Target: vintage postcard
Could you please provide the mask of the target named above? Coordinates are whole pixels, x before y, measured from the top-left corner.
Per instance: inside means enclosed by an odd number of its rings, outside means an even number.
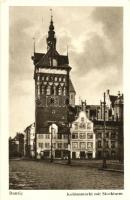
[[[1,94],[1,140],[0,144],[1,152],[1,199],[7,199],[11,200],[20,199],[35,199],[38,197],[42,199],[121,199],[127,200],[130,194],[128,189],[129,163],[129,130],[128,132],[129,94],[128,88],[129,82],[129,45],[128,45],[130,30],[128,26],[130,2],[116,1],[107,1],[69,2],[47,1],[43,2],[29,1],[22,2],[18,1],[1,2]]]

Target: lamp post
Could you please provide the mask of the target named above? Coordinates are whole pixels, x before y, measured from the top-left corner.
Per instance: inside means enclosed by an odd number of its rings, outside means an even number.
[[[71,155],[70,148],[70,130],[71,124],[69,122],[68,127],[68,165],[72,164],[71,163],[71,156],[70,153]]]
[[[105,92],[104,94],[104,103],[103,101],[104,109],[104,126],[103,139],[103,161],[102,166],[103,168],[107,168],[106,161],[106,157],[105,148],[105,144],[106,140],[105,140],[106,126],[106,119],[105,114],[106,108],[105,110],[106,106],[106,101]]]
[[[50,162],[53,162],[53,153],[52,150],[53,152],[52,140],[53,128],[51,124],[51,157]]]

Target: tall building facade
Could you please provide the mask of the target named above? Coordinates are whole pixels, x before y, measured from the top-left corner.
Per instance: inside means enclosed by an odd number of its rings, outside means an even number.
[[[71,68],[69,65],[69,60],[68,55],[60,55],[56,48],[56,40],[53,22],[52,15],[49,27],[48,36],[46,40],[47,44],[47,53],[36,53],[35,50],[32,58],[34,65],[34,69],[35,91],[35,123],[36,145],[36,149],[37,155],[40,150],[44,153],[44,146],[46,146],[45,151],[46,149],[50,150],[50,144],[47,149],[47,142],[44,140],[47,136],[49,140],[49,127],[54,123],[57,127],[59,134],[67,134],[68,122],[68,112],[69,114],[68,108],[70,104],[74,107],[75,101],[75,91],[72,83],[70,79],[70,72]],[[70,91],[71,93],[71,102],[70,99]],[[40,143],[39,141],[40,138]]]
[[[80,111],[78,118],[72,123],[71,134],[71,157],[74,159],[78,158],[83,159],[88,159],[95,158],[96,153],[95,140],[95,135],[94,131],[93,122],[88,119],[85,111]]]

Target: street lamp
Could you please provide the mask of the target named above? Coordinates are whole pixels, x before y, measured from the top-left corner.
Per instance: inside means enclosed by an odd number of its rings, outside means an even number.
[[[50,154],[51,152],[50,162],[53,162],[53,146],[52,142],[53,136],[53,124],[51,124],[49,128],[49,131],[51,136],[50,140],[51,138],[51,147]]]
[[[50,162],[53,162],[53,151],[52,153],[53,149],[52,148],[53,148],[52,144],[52,140],[53,128],[51,124],[51,159]]]
[[[51,135],[51,155],[50,162],[53,162],[53,135],[58,133],[58,128],[56,124],[54,124],[54,122],[50,125],[49,130],[49,131]]]
[[[104,109],[104,126],[103,139],[103,161],[102,166],[103,168],[107,168],[106,161],[106,157],[105,148],[105,144],[106,140],[105,140],[106,126],[106,120],[105,113],[106,109],[105,111],[106,105],[105,92],[104,94],[104,103],[103,101]]]
[[[71,155],[70,142],[70,132],[71,124],[69,122],[68,127],[68,165],[72,164],[71,163]]]

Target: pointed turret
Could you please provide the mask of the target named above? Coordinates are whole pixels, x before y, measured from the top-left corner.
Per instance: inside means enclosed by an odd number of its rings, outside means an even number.
[[[56,40],[54,28],[53,22],[52,9],[50,9],[51,13],[51,19],[48,33],[47,42],[47,50],[52,49],[56,49]]]

